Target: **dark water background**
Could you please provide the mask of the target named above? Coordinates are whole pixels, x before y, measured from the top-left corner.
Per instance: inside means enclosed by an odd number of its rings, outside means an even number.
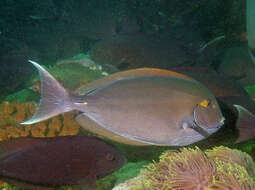
[[[158,51],[160,58],[165,56],[169,63],[165,61],[160,65],[153,65],[153,67],[170,68],[172,63],[177,63],[173,66],[180,66],[184,63],[190,63],[199,62],[194,58],[198,57],[197,52],[202,45],[220,36],[224,35],[226,39],[221,41],[221,44],[216,46],[217,52],[209,56],[209,63],[207,58],[204,64],[209,64],[216,62],[220,64],[223,60],[217,60],[217,55],[224,52],[225,49],[236,45],[240,46],[246,43],[245,37],[245,1],[237,0],[192,0],[188,1],[182,0],[146,0],[140,1],[130,0],[60,0],[0,0],[0,63],[1,67],[0,74],[0,78],[1,100],[8,94],[16,91],[24,87],[25,82],[31,75],[32,70],[30,64],[27,63],[27,59],[32,59],[38,61],[42,64],[52,64],[57,60],[71,57],[79,53],[87,53],[97,42],[115,37],[119,37],[112,43],[117,43],[124,39],[127,47],[135,41],[141,41],[139,45],[145,47],[151,44],[143,41],[151,41],[154,45],[156,40],[157,45],[151,49],[143,51]],[[127,69],[129,64],[125,62],[118,66],[121,69]],[[148,66],[142,63],[138,67]],[[153,58],[155,63],[158,59],[154,56]],[[170,45],[177,41],[178,45]],[[167,57],[168,54],[174,54],[174,56]],[[162,45],[165,53],[161,54],[162,50]],[[177,46],[180,50],[175,51]],[[97,53],[94,57],[98,57]]]

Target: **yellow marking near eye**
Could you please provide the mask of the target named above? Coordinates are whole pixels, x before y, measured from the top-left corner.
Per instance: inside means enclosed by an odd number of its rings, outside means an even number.
[[[84,105],[85,103],[85,105],[89,103],[87,102],[83,102]]]
[[[207,107],[209,105],[209,101],[207,100],[202,100],[204,101],[200,102],[200,106],[205,107]]]

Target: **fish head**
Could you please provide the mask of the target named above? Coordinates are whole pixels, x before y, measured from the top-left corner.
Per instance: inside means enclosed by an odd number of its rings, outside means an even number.
[[[209,135],[216,132],[224,123],[225,118],[223,116],[219,107],[218,103],[214,100],[205,99],[195,106],[193,113],[194,127],[201,128],[199,129],[203,130],[209,134]]]
[[[171,142],[172,145],[179,146],[185,146],[197,142],[206,138],[217,131],[224,123],[224,118],[222,115],[221,111],[217,102],[212,100],[204,100],[197,104],[196,104],[191,114],[189,115],[185,115],[181,120],[180,119],[178,132],[175,134],[175,138]]]
[[[110,146],[105,149],[100,151],[99,156],[98,154],[98,159],[96,163],[96,174],[97,178],[101,178],[114,171],[119,169],[120,168],[126,163],[126,159],[125,158],[118,150],[113,147]]]

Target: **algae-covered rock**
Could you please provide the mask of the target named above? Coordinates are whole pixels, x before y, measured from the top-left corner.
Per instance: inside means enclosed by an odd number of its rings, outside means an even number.
[[[99,78],[102,77],[101,71],[94,70],[84,67],[81,65],[77,63],[72,63],[74,64],[67,64],[55,65],[46,69],[59,81],[67,88],[73,90],[81,85],[84,85],[90,82],[91,81]]]
[[[123,70],[145,67],[164,68],[164,69],[177,66],[190,65],[191,59],[187,53],[182,49],[178,41],[166,39],[156,38],[154,36],[135,34],[137,35],[120,35],[109,38],[99,42],[91,49],[90,54],[91,58],[95,61],[101,64],[115,67],[116,69]]]
[[[255,80],[254,73],[255,69],[255,65],[253,64],[249,54],[248,49],[246,46],[241,46],[239,47],[232,47],[226,50],[221,64],[219,66],[217,70],[220,73],[227,76],[238,79],[241,84],[246,85],[250,85],[254,84]]]
[[[92,81],[100,78],[106,75],[108,75],[109,69],[108,70],[102,67],[101,65],[97,64],[90,59],[86,54],[78,54],[78,55],[71,58],[58,61],[55,65],[46,67],[43,64],[42,66],[58,80],[66,88],[73,91],[79,87],[87,84]],[[34,90],[39,92],[40,86],[40,82],[39,75],[35,75],[28,83],[28,86],[32,86],[30,88]],[[32,64],[31,67],[33,67]]]

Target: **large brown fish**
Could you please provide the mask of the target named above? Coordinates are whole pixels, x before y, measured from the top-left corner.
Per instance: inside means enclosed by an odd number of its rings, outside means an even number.
[[[33,187],[32,184],[41,186],[80,185],[87,188],[93,188],[94,185],[97,178],[101,178],[119,168],[125,163],[125,159],[117,149],[110,145],[94,137],[80,136],[64,136],[66,137],[44,138],[22,138],[0,143],[0,176],[14,183],[20,181],[25,183],[21,186],[28,188]]]
[[[75,96],[66,91],[50,74],[37,63],[30,61],[39,71],[41,79],[41,92],[42,98],[38,109],[31,119],[21,124],[32,124],[49,118],[61,113],[73,110],[78,110],[83,113],[76,118],[82,126],[86,126],[88,120],[93,121],[96,125],[101,127],[103,132],[109,133],[106,136],[112,139],[131,144],[178,146],[188,145],[201,140],[218,130],[223,124],[224,119],[215,98],[209,90],[202,84],[188,77],[147,75],[143,76],[128,76],[107,82],[89,91],[84,96]]]

